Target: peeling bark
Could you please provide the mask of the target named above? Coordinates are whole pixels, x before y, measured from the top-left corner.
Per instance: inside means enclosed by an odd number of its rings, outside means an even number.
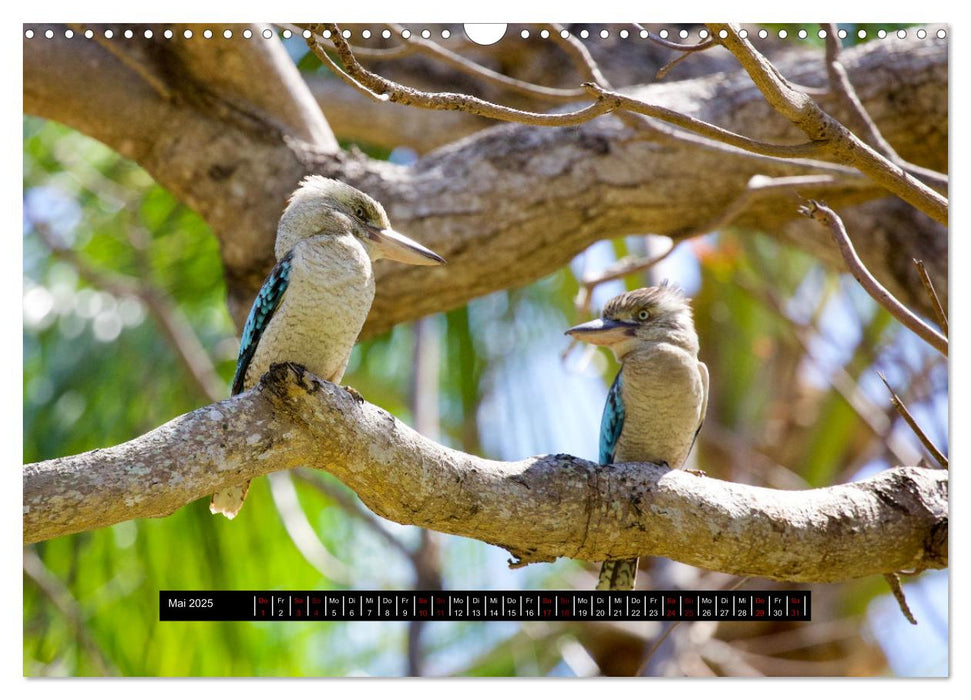
[[[836,581],[907,569],[947,567],[948,473],[909,466],[892,469],[864,481],[806,491],[783,491],[726,482],[649,464],[599,465],[567,455],[547,455],[514,462],[497,462],[451,450],[421,436],[384,411],[290,364],[274,365],[257,387],[236,397],[193,411],[123,445],[24,466],[24,542],[29,543],[142,517],[162,517],[225,486],[275,471],[302,466],[329,471],[354,490],[375,513],[394,521],[473,538],[506,548],[523,563],[549,561],[562,556],[592,561],[633,556],[664,556],[692,565],[729,573],[792,581]]]

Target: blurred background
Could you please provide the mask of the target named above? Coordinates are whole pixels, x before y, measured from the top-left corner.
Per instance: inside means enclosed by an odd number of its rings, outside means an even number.
[[[948,573],[942,570],[904,579],[904,589],[919,626],[907,623],[881,577],[813,587],[813,623],[594,623],[158,623],[158,589],[315,589],[366,588],[524,589],[593,588],[596,565],[566,560],[510,571],[507,552],[483,543],[393,524],[370,513],[340,482],[323,473],[299,471],[255,481],[242,516],[233,522],[211,516],[205,498],[161,520],[137,520],[24,548],[24,674],[31,676],[375,675],[556,676],[644,673],[650,675],[862,675],[931,676],[948,674]],[[665,237],[637,236],[595,244],[560,271],[526,287],[496,293],[357,344],[343,382],[428,436],[461,450],[503,460],[562,451],[596,461],[600,411],[618,365],[606,352],[571,346],[562,331],[597,314],[605,301],[621,291],[669,279],[691,295],[702,354],[713,376],[708,416],[692,459],[712,477],[782,489],[807,489],[864,478],[895,464],[917,464],[925,453],[893,408],[877,373],[882,371],[934,442],[948,452],[948,377],[946,360],[898,325],[851,278],[826,269],[813,257],[751,231],[726,230],[674,246]],[[54,122],[23,118],[23,461],[27,463],[118,444],[227,393],[238,351],[216,241],[201,218],[154,183],[142,169],[101,144]],[[643,560],[638,588],[731,588],[739,579],[659,559]],[[314,79],[331,80],[300,39],[285,42],[295,62]],[[417,151],[355,142],[370,155],[408,164]],[[597,283],[614,262],[630,258],[656,262],[626,276]],[[753,578],[743,588],[786,588],[784,584]]]

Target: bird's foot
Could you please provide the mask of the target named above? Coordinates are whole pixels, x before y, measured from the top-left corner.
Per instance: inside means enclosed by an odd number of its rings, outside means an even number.
[[[344,391],[347,391],[358,404],[363,404],[365,401],[364,397],[355,389],[348,385],[343,386]]]
[[[683,471],[694,475],[699,477],[703,477],[707,476],[706,472],[702,470],[684,469]]]

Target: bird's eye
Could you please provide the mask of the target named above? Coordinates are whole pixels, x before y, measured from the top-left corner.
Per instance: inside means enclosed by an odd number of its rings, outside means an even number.
[[[366,213],[363,207],[358,207],[355,211],[355,215],[360,219],[363,221],[366,221]]]
[[[649,319],[650,313],[645,309],[641,309],[636,316],[639,321],[645,321]]]

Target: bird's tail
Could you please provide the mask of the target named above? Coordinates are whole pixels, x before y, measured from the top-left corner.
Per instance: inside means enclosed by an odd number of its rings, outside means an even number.
[[[638,558],[605,561],[602,566],[597,585],[595,590],[633,590],[638,568]]]
[[[232,486],[217,493],[212,496],[210,504],[210,513],[215,514],[220,513],[229,519],[233,519],[242,507],[248,492],[250,482],[248,481],[242,484]]]

